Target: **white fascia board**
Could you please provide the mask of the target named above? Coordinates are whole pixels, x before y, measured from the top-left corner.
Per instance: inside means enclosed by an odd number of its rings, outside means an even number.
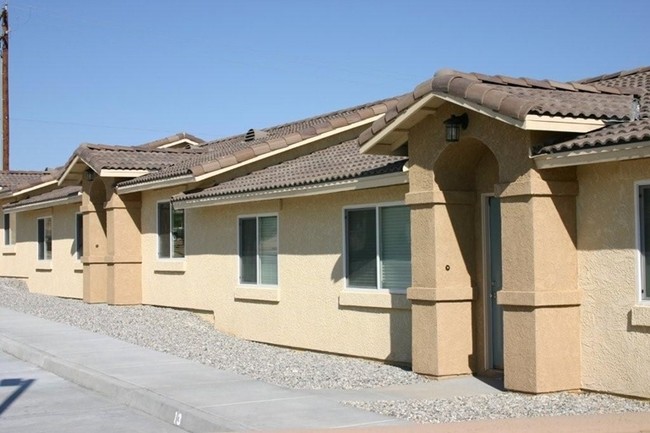
[[[587,133],[604,127],[606,124],[603,120],[595,119],[573,118],[569,117],[551,116],[527,115],[523,125],[523,129],[528,130],[565,132],[580,133]]]
[[[172,147],[182,143],[188,143],[193,146],[197,146],[199,144],[194,141],[186,138],[184,139],[180,139],[173,142],[169,143],[156,147],[158,149],[164,149]]]
[[[173,201],[174,207],[180,209],[184,209],[260,201],[277,199],[301,197],[334,193],[357,190],[398,185],[408,183],[408,174],[405,172],[398,172],[388,174],[362,178],[349,179],[324,183],[284,188],[266,191],[261,191],[195,199]]]
[[[10,209],[5,210],[6,213],[17,213],[35,210],[74,203],[81,202],[81,195],[80,193],[74,196],[56,199],[48,200],[41,202],[17,206]]]
[[[438,98],[462,107],[476,112],[495,119],[519,128],[523,128],[524,122],[480,105],[479,104],[467,101],[461,98],[455,97],[442,93],[434,93]]]
[[[551,154],[543,154],[532,157],[537,168],[542,169],[582,165],[635,159],[650,158],[650,140],[641,142],[595,148],[584,149],[573,151],[562,152]]]
[[[252,163],[268,158],[305,145],[316,142],[359,127],[368,124],[372,123],[384,114],[380,114],[343,127],[337,128],[327,132],[298,142],[283,148],[268,152],[255,157],[227,167],[197,176],[194,181],[199,182],[229,171],[233,170]]]
[[[403,123],[416,113],[432,99],[436,96],[434,94],[430,94],[423,97],[417,102],[410,107],[403,113],[399,115],[396,119],[389,124],[375,136],[373,137],[360,148],[360,153],[366,153],[374,146],[379,143]],[[385,114],[375,117],[378,118],[385,115]]]
[[[156,180],[139,184],[120,186],[116,186],[115,189],[118,194],[126,193],[130,193],[148,190],[159,189],[180,185],[188,183],[194,182],[194,176],[190,174],[184,175],[166,179]]]
[[[130,170],[108,169],[101,169],[99,175],[101,177],[125,178],[129,178],[140,177],[151,172],[148,170]]]
[[[57,180],[52,180],[50,181],[44,182],[24,189],[13,192],[11,195],[13,197],[32,192],[33,191],[49,186],[59,183],[58,182]]]
[[[59,187],[63,183],[65,179],[69,174],[74,166],[76,165],[79,160],[80,162],[80,158],[79,156],[75,156],[73,160],[71,161],[66,169],[61,175],[58,180],[58,183]]]

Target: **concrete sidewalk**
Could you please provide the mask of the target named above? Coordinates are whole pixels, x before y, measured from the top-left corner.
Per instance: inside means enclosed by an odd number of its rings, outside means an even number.
[[[422,433],[461,432],[548,432],[559,433],[579,431],[596,433],[613,432],[650,432],[650,413],[538,418],[419,425],[342,405],[341,400],[379,400],[448,398],[459,395],[475,395],[501,392],[498,381],[483,381],[470,377],[437,381],[421,384],[362,390],[329,390],[309,391],[291,390],[138,346],[63,324],[0,308],[0,350],[17,358],[35,365],[74,383],[108,397],[112,401],[141,411],[167,423],[191,432],[244,431],[315,431],[334,428],[357,433],[376,431],[386,433],[411,432]]]
[[[292,390],[254,380],[234,373],[223,371],[191,361],[155,351],[63,324],[0,308],[0,350],[17,358],[35,365],[83,387],[99,393],[116,402],[141,411],[191,432],[240,431],[307,428],[335,428],[406,424],[403,421],[345,406],[332,399],[305,391]]]

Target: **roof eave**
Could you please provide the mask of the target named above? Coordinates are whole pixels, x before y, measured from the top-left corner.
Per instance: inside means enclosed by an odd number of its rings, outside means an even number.
[[[39,189],[43,188],[57,184],[57,180],[52,180],[33,185],[20,190],[14,191],[8,190],[7,192],[0,196],[0,199],[10,198],[15,197],[35,191]]]
[[[170,178],[162,179],[130,185],[124,185],[120,186],[119,183],[115,188],[116,192],[119,194],[133,193],[138,192],[165,188],[193,183],[195,181],[195,177],[191,174],[186,174]]]
[[[586,149],[572,150],[549,154],[543,154],[532,156],[533,161],[538,169],[544,169],[564,167],[610,162],[637,159],[650,158],[650,141],[642,141],[633,143],[596,147]]]
[[[300,147],[336,136],[336,135],[344,133],[372,123],[384,114],[379,114],[342,127],[337,128],[297,142],[282,148],[263,153],[252,158],[212,171],[195,176],[195,182],[200,182],[246,165],[257,162]]]
[[[427,108],[431,100],[436,99],[454,104],[524,130],[546,131],[580,133],[587,133],[601,128],[606,125],[605,121],[597,119],[527,114],[524,120],[516,119],[462,98],[438,92],[432,92],[422,98],[410,107],[382,130],[378,134],[362,145],[361,153],[388,154],[396,147],[408,140],[408,131],[403,128],[404,123],[416,117],[420,111]]]
[[[123,178],[130,178],[139,177],[150,173],[150,171],[145,169],[101,169],[98,175],[102,177]]]
[[[295,143],[285,147],[258,155],[252,158],[219,169],[196,175],[191,173],[167,179],[149,181],[133,185],[116,186],[116,190],[118,194],[125,193],[130,193],[183,185],[204,181],[219,175],[256,162],[275,156],[284,152],[316,142],[356,129],[373,122],[384,114],[379,114],[342,127],[337,128]]]
[[[268,190],[248,192],[221,196],[183,199],[173,198],[174,207],[178,209],[184,209],[242,203],[249,202],[310,196],[381,187],[408,184],[408,173],[403,171],[380,175],[340,180],[316,184],[312,184]]]
[[[72,196],[48,200],[45,200],[41,202],[32,203],[23,205],[18,205],[14,207],[9,208],[4,211],[7,213],[17,213],[41,209],[50,207],[76,203],[81,201],[81,193],[79,193],[73,196]]]

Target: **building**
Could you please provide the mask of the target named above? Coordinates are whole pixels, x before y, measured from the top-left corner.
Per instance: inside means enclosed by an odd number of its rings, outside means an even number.
[[[211,319],[219,330],[261,342],[411,364],[415,371],[437,377],[503,370],[507,389],[536,393],[580,388],[649,398],[650,373],[640,360],[650,354],[650,298],[647,287],[645,253],[650,231],[650,119],[650,67],[570,83],[441,71],[406,95],[210,142],[186,134],[136,147],[81,145],[63,168],[26,186],[10,186],[0,195],[5,213],[5,246],[0,274],[26,279],[32,291],[114,304],[149,304],[188,309]]]

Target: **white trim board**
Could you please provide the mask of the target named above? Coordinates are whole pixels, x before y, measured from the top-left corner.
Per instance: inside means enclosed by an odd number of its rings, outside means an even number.
[[[650,158],[650,141],[642,141],[644,142],[629,143],[618,145],[606,146],[547,154],[538,155],[532,157],[537,168],[541,169],[583,165],[589,164],[646,158]]]

